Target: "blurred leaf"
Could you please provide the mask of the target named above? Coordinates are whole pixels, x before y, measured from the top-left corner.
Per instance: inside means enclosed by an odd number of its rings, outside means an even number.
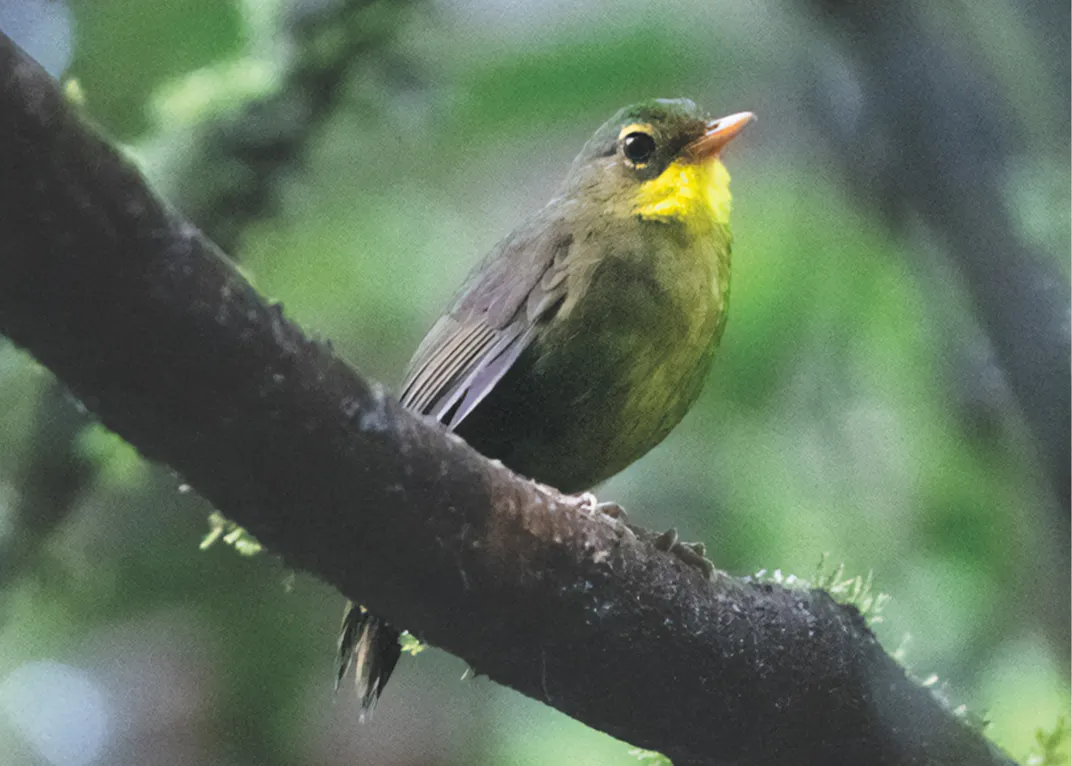
[[[94,422],[82,429],[77,436],[77,448],[87,458],[97,464],[99,479],[104,482],[131,490],[145,478],[149,466],[132,446],[120,437],[103,426]]]
[[[586,30],[585,40],[563,40],[547,48],[512,51],[508,57],[493,60],[468,74],[464,87],[465,97],[457,116],[467,130],[478,133],[523,129],[533,130],[557,121],[569,124],[581,115],[595,114],[604,119],[615,109],[644,98],[681,96],[683,85],[707,70],[706,57],[693,47],[681,45],[681,29],[656,22],[628,29]]]
[[[164,2],[146,2],[142,0],[76,0],[72,4],[75,22],[75,56],[68,73],[78,79],[86,97],[90,112],[114,134],[128,140],[149,125],[145,105],[153,91],[164,82],[239,51],[244,37],[239,6],[231,0],[168,0]]]
[[[1040,729],[1036,734],[1037,751],[1032,753],[1024,762],[1029,766],[1066,766],[1070,761],[1069,752],[1070,731],[1068,716],[1061,716],[1053,728],[1049,730]]]

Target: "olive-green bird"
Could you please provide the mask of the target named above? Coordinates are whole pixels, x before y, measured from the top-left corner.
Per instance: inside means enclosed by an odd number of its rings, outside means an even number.
[[[617,473],[661,442],[697,399],[725,324],[729,287],[731,242],[729,176],[718,155],[753,118],[750,112],[709,120],[691,100],[654,100],[623,109],[597,130],[574,162],[562,188],[550,202],[505,238],[473,269],[448,310],[434,325],[412,358],[399,398],[409,409],[435,417],[486,456],[497,459],[516,472],[570,493],[583,491]],[[398,631],[358,606],[349,607],[339,645],[339,679],[354,663],[364,718],[372,710],[400,655]]]

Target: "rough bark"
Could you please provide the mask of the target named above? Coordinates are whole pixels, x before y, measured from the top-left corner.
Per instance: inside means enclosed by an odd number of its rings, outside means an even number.
[[[532,484],[485,459],[436,424],[419,420],[360,377],[324,343],[311,340],[251,288],[210,241],[149,193],[137,171],[79,121],[43,72],[5,37],[0,40],[0,329],[51,369],[104,422],[152,459],[165,463],[292,566],[313,573],[418,636],[467,660],[477,671],[626,741],[665,753],[679,763],[744,764],[980,764],[1009,762],[886,655],[854,608],[837,605],[825,593],[747,582],[718,573],[713,581],[555,491]]]

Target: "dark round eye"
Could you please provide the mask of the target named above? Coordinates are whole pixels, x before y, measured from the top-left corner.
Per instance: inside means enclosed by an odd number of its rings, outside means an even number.
[[[651,135],[640,131],[628,133],[622,140],[623,155],[631,162],[635,164],[642,164],[649,160],[656,151],[655,141]]]

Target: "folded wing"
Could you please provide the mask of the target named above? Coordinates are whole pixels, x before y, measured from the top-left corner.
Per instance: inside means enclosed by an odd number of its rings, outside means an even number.
[[[477,281],[468,283],[449,311],[434,325],[412,359],[399,399],[408,408],[437,418],[451,428],[457,427],[496,386],[565,298],[567,285],[565,262],[572,240],[542,217],[520,229],[501,243],[473,273]]]

